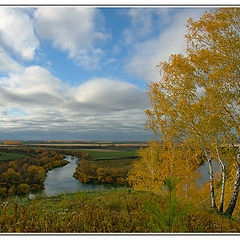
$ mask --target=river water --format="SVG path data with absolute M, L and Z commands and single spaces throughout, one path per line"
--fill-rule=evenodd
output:
M 71 156 L 67 155 L 64 159 L 70 162 L 69 163 L 63 167 L 55 168 L 51 170 L 47 173 L 47 176 L 44 183 L 45 189 L 40 193 L 38 194 L 43 194 L 49 196 L 56 195 L 61 193 L 74 192 L 80 191 L 103 190 L 107 190 L 115 188 L 117 188 L 116 186 L 109 184 L 99 184 L 89 183 L 85 184 L 80 182 L 80 181 L 73 177 L 73 173 L 74 173 L 77 166 L 76 160 L 79 158 Z M 36 195 L 31 194 L 30 198 L 32 198 Z
M 208 162 L 204 162 L 197 170 L 198 173 L 200 173 L 200 177 L 197 183 L 201 186 L 199 187 L 203 187 L 203 186 L 208 180 L 209 182 L 209 167 Z M 214 172 L 214 178 L 216 173 L 216 172 L 220 171 L 219 165 L 214 161 L 212 161 L 213 168 Z
M 76 162 L 78 158 L 76 157 L 67 155 L 65 158 L 69 163 L 63 167 L 55 168 L 49 171 L 46 178 L 44 183 L 45 189 L 41 192 L 37 194 L 30 194 L 29 198 L 33 198 L 39 194 L 43 194 L 49 196 L 56 195 L 62 193 L 82 191 L 101 190 L 107 190 L 116 188 L 120 188 L 110 184 L 101 184 L 89 183 L 85 184 L 80 182 L 80 181 L 73 177 L 73 173 L 74 173 L 77 166 Z M 200 166 L 197 171 L 201 174 L 201 176 L 198 182 L 199 185 L 202 186 L 209 180 L 209 173 L 208 165 L 206 162 Z M 214 167 L 217 171 L 218 167 L 217 164 L 213 162 Z

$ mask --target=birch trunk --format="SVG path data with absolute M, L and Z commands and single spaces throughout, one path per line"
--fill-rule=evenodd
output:
M 215 196 L 214 190 L 213 179 L 213 167 L 211 158 L 205 149 L 204 148 L 204 152 L 208 162 L 209 168 L 209 174 L 210 184 L 211 200 L 211 207 L 214 208 L 218 208 L 216 207 Z
M 222 161 L 218 151 L 218 149 L 216 146 L 217 157 L 218 155 L 218 160 L 220 165 L 222 176 L 222 187 L 221 192 L 220 205 L 219 210 L 222 214 L 223 213 L 224 201 L 225 188 L 226 176 L 226 167 L 224 163 Z
M 209 168 L 209 173 L 210 183 L 211 199 L 211 207 L 214 208 L 218 208 L 216 207 L 215 196 L 214 190 L 213 179 L 213 171 L 212 160 L 210 159 L 208 160 Z
M 220 205 L 219 209 L 222 214 L 223 212 L 224 202 L 225 186 L 226 179 L 225 172 L 225 167 L 224 165 L 222 169 L 221 167 L 222 171 L 222 188 L 221 192 Z
M 238 152 L 236 167 L 236 175 L 235 180 L 234 187 L 231 199 L 227 209 L 226 210 L 224 214 L 230 217 L 232 217 L 233 212 L 238 198 L 240 183 L 240 147 L 239 145 Z

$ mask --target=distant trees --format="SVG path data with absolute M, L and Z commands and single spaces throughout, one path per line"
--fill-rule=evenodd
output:
M 78 165 L 73 175 L 76 178 L 80 181 L 84 183 L 109 183 L 122 185 L 126 185 L 128 184 L 127 177 L 127 173 L 129 169 L 129 167 L 99 167 L 95 165 L 93 161 L 91 161 L 91 158 L 89 154 L 83 153 L 81 158 L 78 163 Z
M 169 154 L 175 154 L 177 163 L 173 167 L 177 170 L 181 163 L 181 159 L 188 160 L 187 151 L 181 146 L 187 144 L 191 150 L 201 150 L 203 155 L 209 166 L 209 179 L 210 185 L 211 207 L 217 209 L 216 198 L 216 192 L 214 186 L 214 174 L 212 161 L 216 161 L 219 163 L 221 172 L 221 187 L 219 211 L 224 212 L 224 197 L 226 189 L 227 175 L 228 169 L 235 168 L 235 176 L 232 182 L 232 192 L 229 204 L 225 211 L 225 215 L 232 216 L 238 197 L 240 182 L 240 149 L 238 156 L 234 151 L 233 145 L 239 142 L 240 130 L 240 116 L 239 111 L 240 87 L 239 83 L 240 71 L 240 30 L 239 26 L 240 18 L 240 8 L 221 8 L 206 12 L 198 21 L 189 20 L 187 26 L 188 32 L 186 36 L 186 55 L 177 54 L 171 55 L 168 61 L 162 62 L 158 65 L 161 77 L 159 82 L 152 82 L 149 87 L 148 94 L 151 100 L 152 108 L 146 111 L 148 118 L 147 126 L 153 130 L 156 138 L 167 147 Z M 160 162 L 161 168 L 166 167 L 163 163 L 164 159 L 160 157 L 157 162 Z M 142 160 L 150 157 L 150 153 L 146 157 L 142 152 Z M 226 158 L 226 152 L 232 153 L 231 157 Z M 169 166 L 173 166 L 170 158 L 166 156 L 169 162 Z M 151 151 L 148 148 L 144 151 Z
M 23 153 L 27 157 L 12 161 L 0 161 L 0 197 L 12 196 L 16 194 L 21 195 L 25 195 L 32 191 L 36 191 L 40 190 L 44 188 L 44 182 L 46 175 L 47 171 L 53 168 L 62 166 L 66 165 L 69 161 L 64 160 L 64 155 L 56 152 L 42 149 L 38 149 L 18 148 L 15 149 L 11 148 L 5 148 L 0 151 L 9 152 Z

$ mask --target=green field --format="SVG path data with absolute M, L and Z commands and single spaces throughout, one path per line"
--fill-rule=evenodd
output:
M 95 166 L 100 167 L 110 167 L 117 168 L 126 166 L 130 166 L 135 159 L 136 161 L 137 155 L 137 151 L 124 151 L 110 150 L 98 149 L 94 149 L 88 150 L 83 149 L 79 150 L 76 150 L 82 152 L 89 153 L 91 157 L 91 163 L 94 163 Z
M 86 152 L 84 153 L 89 153 L 94 160 L 99 160 L 116 159 L 120 159 L 132 157 L 136 157 L 136 151 L 119 151 L 99 149 L 95 149 L 91 150 L 82 149 L 80 150 L 75 150 L 77 151 Z
M 5 153 L 1 153 L 0 157 L 0 161 L 8 160 L 12 160 L 21 159 L 25 157 L 25 155 L 16 153 L 7 153 L 3 152 Z

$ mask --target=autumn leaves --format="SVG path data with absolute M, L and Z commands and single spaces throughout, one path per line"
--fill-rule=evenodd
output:
M 194 185 L 195 177 L 193 173 L 199 163 L 199 156 L 203 156 L 209 164 L 211 206 L 217 209 L 216 196 L 214 189 L 214 177 L 212 161 L 216 161 L 225 168 L 221 168 L 222 185 L 229 184 L 230 179 L 233 179 L 231 185 L 234 190 L 226 214 L 231 217 L 237 201 L 240 182 L 239 177 L 239 163 L 236 156 L 236 152 L 227 158 L 223 151 L 223 145 L 239 142 L 240 130 L 239 100 L 240 96 L 239 72 L 240 66 L 240 30 L 239 26 L 240 12 L 239 8 L 222 8 L 208 11 L 197 21 L 190 19 L 187 24 L 186 47 L 186 53 L 171 55 L 168 61 L 162 62 L 158 65 L 160 72 L 160 81 L 151 83 L 148 90 L 152 105 L 151 109 L 146 111 L 148 118 L 147 126 L 154 131 L 155 139 L 148 149 L 140 151 L 140 161 L 136 163 L 131 175 L 130 179 L 134 188 L 141 189 L 147 188 L 152 191 L 159 191 L 166 176 L 179 176 L 182 180 L 182 186 L 188 186 L 188 181 Z M 231 171 L 233 165 L 236 171 L 236 177 L 230 177 Z M 222 196 L 226 191 L 228 196 L 230 189 L 222 187 Z M 224 152 L 234 152 L 234 148 L 228 148 Z M 185 195 L 188 188 L 184 187 Z M 223 205 L 224 197 L 220 203 Z M 227 172 L 229 178 L 225 177 Z

